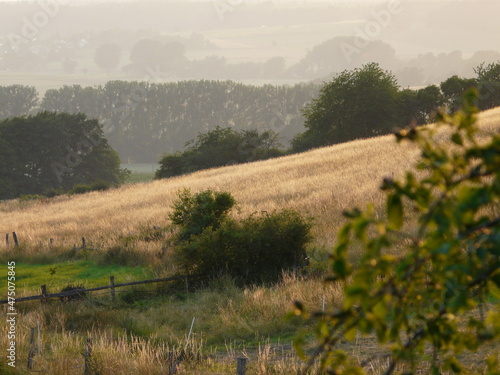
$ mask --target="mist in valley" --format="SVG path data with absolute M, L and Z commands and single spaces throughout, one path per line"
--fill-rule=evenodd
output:
M 345 69 L 353 69 L 373 60 L 394 73 L 402 87 L 436 84 L 454 74 L 467 77 L 472 76 L 477 65 L 483 62 L 494 62 L 500 59 L 497 35 L 500 28 L 494 17 L 500 10 L 500 3 L 493 1 L 412 1 L 408 0 L 372 1 L 233 1 L 225 0 L 177 2 L 139 1 L 70 2 L 59 0 L 34 2 L 0 2 L 0 54 L 1 84 L 24 83 L 35 85 L 40 92 L 66 84 L 77 83 L 87 85 L 102 84 L 110 80 L 141 80 L 161 82 L 192 79 L 228 79 L 255 84 L 290 84 L 312 80 L 324 80 Z

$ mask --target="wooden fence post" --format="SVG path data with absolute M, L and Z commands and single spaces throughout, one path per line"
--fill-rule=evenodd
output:
M 12 232 L 14 242 L 16 247 L 19 246 L 18 238 L 16 232 Z
M 42 297 L 41 302 L 43 303 L 47 302 L 47 298 L 48 294 L 47 290 L 46 285 L 42 285 L 41 288 L 41 293 Z
M 85 249 L 86 247 L 86 241 L 85 237 L 82 237 L 82 249 Z
M 33 359 L 35 355 L 35 337 L 34 339 L 35 332 L 35 328 L 31 328 L 30 337 L 30 347 L 28 355 L 28 363 L 27 365 L 29 370 L 32 370 L 33 366 Z
M 86 344 L 84 356 L 85 360 L 84 371 L 84 375 L 91 375 L 92 371 L 91 361 L 90 359 L 92 355 L 92 339 L 89 337 Z
M 110 288 L 112 301 L 115 301 L 115 283 L 114 276 L 110 276 Z
M 169 352 L 168 357 L 168 375 L 175 375 L 177 372 L 177 362 L 178 362 L 175 354 L 173 353 L 175 352 Z
M 5 236 L 6 240 L 6 245 L 9 246 L 9 234 L 8 232 Z
M 41 338 L 40 327 L 40 323 L 38 323 L 37 325 L 37 329 L 38 347 L 37 354 L 40 355 L 41 351 Z
M 245 357 L 238 357 L 237 360 L 237 375 L 244 375 L 246 374 L 246 370 L 247 358 Z

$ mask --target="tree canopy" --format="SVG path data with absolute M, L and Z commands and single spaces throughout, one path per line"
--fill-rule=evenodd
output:
M 465 92 L 469 89 L 473 87 L 477 87 L 477 79 L 473 78 L 462 78 L 454 75 L 441 83 L 440 87 L 444 97 L 445 101 L 448 106 L 450 111 L 457 111 L 460 107 L 462 103 L 462 98 Z
M 479 92 L 479 99 L 478 104 L 480 109 L 484 110 L 492 108 L 500 105 L 500 61 L 499 63 L 481 64 L 475 69 L 477 76 L 477 85 Z
M 373 63 L 363 66 L 362 68 L 343 72 L 334 78 L 331 82 L 324 85 L 318 98 L 314 99 L 304 110 L 306 131 L 293 140 L 293 148 L 298 151 L 313 147 L 319 147 L 347 141 L 357 138 L 363 138 L 387 133 L 397 124 L 396 115 L 398 87 L 395 77 L 387 71 L 382 70 L 378 64 Z
M 432 85 L 416 90 L 406 89 L 400 91 L 397 82 L 391 72 L 383 70 L 377 63 L 370 63 L 358 69 L 347 70 L 338 75 L 330 82 L 325 84 L 321 90 L 319 96 L 303 109 L 306 131 L 296 136 L 292 142 L 292 151 L 302 151 L 315 147 L 320 147 L 348 141 L 355 139 L 376 136 L 390 133 L 396 126 L 404 126 L 412 122 L 425 125 L 433 120 L 432 113 L 440 106 L 444 104 L 444 99 L 439 87 Z
M 88 120 L 84 114 L 72 114 L 63 113 L 41 112 L 34 116 L 8 118 L 0 122 L 0 199 L 5 199 L 17 197 L 23 194 L 41 194 L 50 189 L 61 189 L 66 191 L 78 184 L 89 184 L 97 182 L 106 182 L 112 184 L 122 183 L 126 173 L 121 169 L 119 156 L 109 145 L 103 134 L 102 128 L 97 120 Z

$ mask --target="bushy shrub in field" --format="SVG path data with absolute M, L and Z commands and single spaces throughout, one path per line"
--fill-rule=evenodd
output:
M 70 195 L 77 194 L 83 194 L 94 191 L 104 191 L 110 189 L 112 185 L 110 183 L 103 181 L 99 181 L 91 184 L 78 184 L 74 186 L 73 187 L 69 192 Z
M 44 198 L 40 195 L 36 194 L 24 194 L 19 197 L 19 201 L 23 202 L 35 200 L 40 200 L 38 199 Z
M 284 270 L 299 269 L 307 264 L 306 244 L 312 239 L 310 232 L 311 222 L 296 211 L 288 210 L 259 215 L 252 215 L 240 221 L 228 218 L 226 213 L 230 210 L 229 201 L 234 205 L 234 200 L 229 193 L 216 193 L 206 191 L 193 196 L 183 192 L 174 206 L 175 210 L 170 218 L 190 218 L 173 222 L 182 226 L 175 249 L 175 259 L 179 267 L 191 273 L 213 276 L 228 274 L 242 285 L 256 283 L 277 281 Z M 215 198 L 215 194 L 219 194 L 221 204 L 215 205 L 216 199 L 207 199 L 207 197 Z M 215 212 L 213 204 L 218 208 Z M 199 202 L 210 203 L 204 205 Z
M 218 228 L 227 215 L 230 209 L 234 206 L 235 202 L 234 198 L 228 193 L 224 192 L 215 192 L 211 190 L 207 190 L 194 195 L 187 188 L 178 194 L 178 199 L 172 207 L 174 210 L 169 216 L 173 223 L 181 228 L 177 236 L 177 241 L 182 241 L 189 240 L 191 236 L 199 234 L 207 227 L 212 227 L 214 230 Z

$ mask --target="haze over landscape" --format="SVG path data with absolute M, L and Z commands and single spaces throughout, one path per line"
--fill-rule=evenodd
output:
M 500 58 L 497 36 L 500 28 L 493 15 L 498 14 L 500 6 L 497 1 L 375 1 L 246 1 L 234 2 L 216 0 L 201 2 L 125 1 L 59 2 L 47 20 L 40 18 L 40 28 L 33 25 L 33 17 L 41 11 L 43 2 L 17 1 L 0 3 L 0 64 L 2 84 L 30 79 L 40 92 L 69 83 L 102 84 L 111 79 L 142 79 L 161 81 L 184 79 L 231 79 L 254 83 L 291 83 L 328 78 L 344 69 L 351 69 L 373 60 L 394 72 L 403 87 L 438 83 L 451 75 L 472 76 L 479 61 L 493 62 Z M 164 52 L 183 65 L 162 66 L 154 77 L 138 64 L 131 53 L 135 44 L 144 39 L 170 45 Z M 102 46 L 113 49 L 108 53 L 108 64 L 99 63 L 95 52 Z M 350 46 L 341 45 L 339 37 L 358 37 L 343 41 Z M 145 60 L 145 64 L 155 64 L 154 60 Z M 153 72 L 157 66 L 148 66 Z
M 0 374 L 103 375 L 213 375 L 422 374 L 499 375 L 500 369 L 500 5 L 496 0 L 0 0 L 0 318 Z

